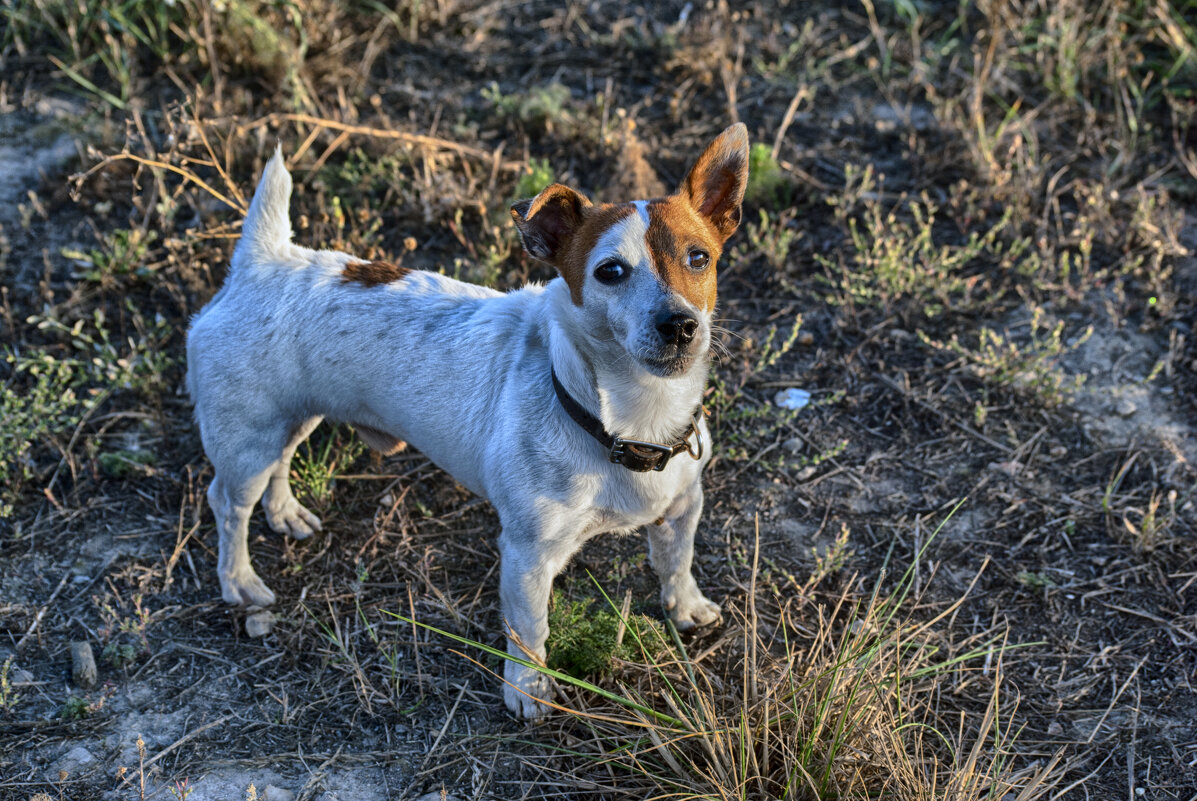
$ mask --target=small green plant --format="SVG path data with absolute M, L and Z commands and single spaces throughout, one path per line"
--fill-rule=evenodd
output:
M 1008 226 L 1009 218 L 1005 216 L 983 233 L 971 232 L 963 244 L 936 244 L 933 234 L 938 207 L 928 200 L 913 201 L 884 210 L 877 200 L 867 198 L 863 200 L 864 212 L 859 216 L 847 216 L 851 250 L 835 259 L 815 253 L 815 259 L 828 272 L 824 279 L 835 289 L 827 301 L 851 307 L 878 307 L 885 313 L 892 313 L 899 301 L 907 301 L 926 317 L 939 316 L 949 304 L 966 302 L 970 282 L 963 269 L 984 253 L 995 248 L 999 235 Z
M 411 160 L 408 154 L 401 150 L 384 154 L 370 153 L 359 147 L 351 149 L 342 162 L 325 166 L 319 173 L 320 179 L 328 181 L 328 188 L 334 197 L 352 192 L 372 195 L 405 186 L 412 181 L 408 172 L 411 168 Z
M 71 694 L 63 704 L 59 711 L 60 717 L 68 721 L 80 720 L 91 714 L 93 710 L 90 702 L 84 697 Z
M 153 465 L 158 461 L 154 452 L 148 451 L 113 450 L 100 453 L 97 458 L 98 465 L 102 473 L 109 478 L 123 479 L 133 475 L 143 475 L 147 472 L 146 468 Z
M 0 390 L 0 419 L 5 423 L 0 428 L 0 520 L 9 516 L 15 511 L 12 503 L 25 482 L 34 477 L 36 473 L 31 457 L 37 443 L 49 435 L 75 426 L 95 405 L 95 399 L 87 396 L 79 397 L 76 390 L 85 383 L 84 369 L 77 360 L 55 358 L 47 353 L 20 355 L 6 349 L 4 357 L 11 370 L 11 378 Z
M 336 478 L 367 449 L 348 428 L 337 427 L 320 430 L 301 445 L 295 454 L 291 467 L 291 474 L 296 492 L 316 505 L 322 507 L 330 500 Z
M 935 349 L 948 352 L 962 359 L 981 380 L 992 385 L 1010 388 L 1049 407 L 1064 403 L 1084 383 L 1085 375 L 1068 376 L 1058 364 L 1062 357 L 1080 347 L 1094 333 L 1091 325 L 1070 345 L 1063 340 L 1064 322 L 1060 321 L 1049 327 L 1041 306 L 1033 310 L 1029 326 L 1029 341 L 1022 341 L 1008 330 L 1002 333 L 982 326 L 976 347 L 963 346 L 956 334 L 946 343 L 932 339 L 919 330 L 918 336 L 924 344 Z
M 84 252 L 64 248 L 62 255 L 86 266 L 80 277 L 95 283 L 107 284 L 118 278 L 129 276 L 144 278 L 150 274 L 144 265 L 150 247 L 157 238 L 156 231 L 145 232 L 140 229 L 118 229 L 102 237 L 99 247 Z
M 640 614 L 621 615 L 619 610 L 601 605 L 595 610 L 595 599 L 567 601 L 559 593 L 555 593 L 549 616 L 550 635 L 547 644 L 548 657 L 547 663 L 550 668 L 578 677 L 595 677 L 607 675 L 612 671 L 616 660 L 630 660 L 638 657 L 635 642 L 657 643 L 663 641 L 663 630 L 656 620 Z
M 520 174 L 517 182 L 515 199 L 525 199 L 534 197 L 555 181 L 555 174 L 548 160 L 533 157 L 529 159 L 527 166 Z
M 0 667 L 0 713 L 10 713 L 15 709 L 21 698 L 21 694 L 16 692 L 11 683 L 10 674 L 13 659 L 10 655 Z
M 1153 488 L 1144 507 L 1127 509 L 1122 518 L 1123 525 L 1130 536 L 1133 549 L 1137 554 L 1151 554 L 1167 539 L 1177 519 L 1177 508 L 1178 494 L 1174 488 L 1163 496 L 1158 489 Z M 1160 508 L 1166 499 L 1167 505 Z M 1138 518 L 1136 523 L 1131 517 Z
M 751 253 L 758 253 L 764 257 L 767 264 L 776 271 L 783 271 L 788 264 L 790 251 L 794 244 L 804 234 L 793 226 L 794 212 L 791 208 L 771 216 L 763 207 L 759 212 L 759 221 L 748 225 L 747 232 L 749 250 L 740 249 L 737 255 L 742 257 Z
M 177 358 L 166 345 L 173 333 L 170 323 L 160 315 L 148 322 L 130 300 L 125 307 L 138 334 L 120 342 L 109 329 L 105 314 L 97 308 L 89 320 L 79 320 L 69 327 L 51 316 L 32 316 L 27 321 L 45 335 L 57 337 L 60 346 L 17 350 L 5 347 L 0 353 L 0 363 L 8 366 L 8 377 L 0 386 L 0 473 L 0 520 L 12 515 L 14 502 L 26 483 L 40 475 L 35 459 L 37 450 L 58 434 L 78 429 L 113 392 L 127 391 L 153 396 L 162 389 Z
M 1029 571 L 1021 571 L 1016 574 L 1016 579 L 1024 586 L 1032 590 L 1039 591 L 1054 588 L 1057 586 L 1054 580 L 1045 573 Z
M 776 365 L 780 359 L 790 352 L 798 340 L 804 317 L 800 314 L 796 314 L 784 340 L 780 342 L 776 341 L 778 330 L 777 325 L 771 325 L 760 347 L 760 352 L 756 361 L 751 370 L 751 376 L 759 376 Z
M 832 542 L 821 548 L 817 546 L 811 548 L 811 553 L 814 560 L 814 566 L 804 588 L 807 590 L 820 583 L 829 576 L 842 570 L 854 553 L 849 544 L 850 530 L 846 524 L 841 523 L 840 532 Z
M 543 129 L 551 133 L 555 125 L 559 125 L 570 118 L 565 108 L 572 95 L 569 88 L 560 83 L 554 82 L 545 86 L 535 87 L 524 93 L 503 94 L 497 82 L 492 82 L 490 86 L 481 90 L 482 97 L 493 105 L 494 110 L 504 117 L 517 120 L 532 127 Z
M 789 199 L 789 181 L 774 157 L 770 146 L 759 141 L 751 146 L 749 152 L 749 178 L 745 193 L 746 200 L 751 203 L 763 206 L 774 206 L 785 204 Z
M 502 275 L 503 266 L 508 263 L 512 256 L 519 248 L 519 239 L 514 227 L 507 224 L 506 211 L 501 215 L 495 215 L 494 219 L 502 219 L 502 223 L 484 219 L 480 230 L 475 237 L 462 236 L 464 211 L 460 208 L 455 211 L 451 229 L 467 252 L 470 258 L 455 258 L 452 277 L 490 287 L 497 287 Z M 536 189 L 527 188 L 533 195 L 545 187 L 541 185 Z M 521 178 L 521 185 L 528 176 L 524 174 Z M 544 176 L 534 176 L 538 182 Z M 550 174 L 548 181 L 553 182 Z
M 151 652 L 148 636 L 151 614 L 144 605 L 142 593 L 135 593 L 128 604 L 118 596 L 109 601 L 95 596 L 92 601 L 99 607 L 102 624 L 96 632 L 105 644 L 100 656 L 117 670 L 126 668 Z
M 187 801 L 195 788 L 189 782 L 189 777 L 180 780 L 175 780 L 168 788 L 172 796 L 179 801 Z M 253 785 L 250 785 L 248 792 L 253 792 Z

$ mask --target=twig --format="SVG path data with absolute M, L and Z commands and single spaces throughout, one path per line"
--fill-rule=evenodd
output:
M 124 152 L 108 156 L 84 173 L 73 175 L 71 181 L 77 186 L 96 172 L 117 161 L 128 160 L 153 168 L 163 169 L 177 174 L 196 185 L 230 207 L 244 214 L 248 210 L 244 203 L 233 200 L 217 190 L 193 172 L 165 162 L 146 158 L 127 152 Z
M 15 649 L 19 653 L 28 640 L 32 636 L 49 607 L 57 597 L 64 587 L 70 575 L 70 571 L 66 571 L 62 577 L 59 583 L 49 598 L 37 614 L 26 632 L 16 646 Z
M 418 776 L 425 768 L 437 749 L 457 711 L 458 707 L 469 685 L 468 679 L 462 685 L 459 693 L 432 745 L 423 760 L 417 773 Z
M 278 122 L 291 122 L 302 123 L 345 133 L 400 141 L 412 145 L 439 150 L 446 150 L 488 162 L 494 160 L 494 153 L 478 148 L 438 137 L 350 124 L 302 113 L 276 113 L 262 117 L 237 128 L 237 134 L 240 135 L 250 130 Z M 499 161 L 499 168 L 510 171 L 521 171 L 526 167 L 522 161 Z
M 802 101 L 811 99 L 812 94 L 808 85 L 804 84 L 800 85 L 790 102 L 776 133 L 771 156 L 776 162 L 785 135 Z
M 1118 690 L 1086 741 L 1087 746 L 1092 743 L 1097 733 L 1122 695 L 1151 654 L 1147 654 L 1136 665 L 1130 674 Z
M 224 723 L 236 716 L 229 714 L 201 726 L 184 735 L 173 743 L 145 761 L 144 765 L 147 766 L 151 765 L 180 746 L 194 738 L 207 730 Z

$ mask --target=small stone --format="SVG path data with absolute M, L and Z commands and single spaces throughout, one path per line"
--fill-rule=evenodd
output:
M 409 236 L 404 239 L 403 243 L 405 250 L 409 251 L 413 251 L 417 249 L 418 243 L 415 237 Z
M 801 332 L 797 339 L 797 343 L 801 346 L 811 346 L 814 342 L 814 335 L 808 332 Z
M 289 790 L 272 785 L 267 784 L 262 791 L 260 798 L 264 801 L 294 801 L 296 795 Z
M 246 632 L 248 636 L 256 638 L 265 636 L 272 630 L 275 619 L 274 615 L 268 609 L 253 613 L 247 617 L 245 622 Z
M 1068 450 L 1065 446 L 1057 444 L 1051 447 L 1049 451 L 1050 456 L 1055 459 L 1060 459 L 1067 455 Z
M 791 454 L 799 454 L 803 450 L 805 443 L 797 437 L 788 439 L 782 443 L 782 449 Z
M 86 766 L 96 761 L 94 756 L 84 747 L 80 745 L 71 749 L 54 763 L 52 770 L 59 776 L 63 774 L 71 775 L 78 772 Z
M 97 669 L 92 649 L 88 641 L 73 641 L 70 645 L 70 649 L 72 664 L 72 678 L 75 685 L 81 688 L 90 688 L 95 685 L 97 678 Z
M 805 481 L 811 478 L 816 473 L 817 469 L 814 465 L 808 465 L 800 470 L 796 477 L 800 481 Z
M 1115 410 L 1121 417 L 1130 417 L 1138 410 L 1134 402 L 1127 398 L 1123 398 L 1118 401 Z

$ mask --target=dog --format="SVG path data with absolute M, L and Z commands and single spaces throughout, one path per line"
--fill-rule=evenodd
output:
M 205 451 L 215 470 L 207 494 L 219 532 L 218 572 L 224 601 L 266 608 L 276 597 L 252 568 L 247 543 L 250 516 L 260 498 L 271 530 L 303 540 L 321 529 L 321 521 L 297 501 L 289 486 L 289 464 L 298 445 L 325 419 L 352 424 L 366 444 L 386 454 L 410 444 L 496 508 L 501 525 L 501 603 L 512 656 L 544 661 L 551 583 L 586 541 L 603 532 L 628 532 L 647 525 L 651 563 L 661 582 L 661 602 L 679 631 L 716 623 L 721 608 L 702 594 L 692 574 L 693 541 L 703 504 L 701 473 L 711 455 L 710 433 L 702 411 L 717 287 L 716 263 L 739 222 L 748 173 L 748 129 L 736 123 L 708 144 L 674 194 L 659 199 L 596 205 L 574 189 L 556 183 L 510 209 L 528 256 L 557 268 L 558 278 L 505 294 L 438 274 L 294 245 L 288 211 L 292 182 L 279 149 L 264 167 L 222 288 L 192 321 L 187 339 L 187 382 Z M 544 715 L 552 685 L 540 672 L 510 660 L 505 667 L 504 703 L 519 717 Z

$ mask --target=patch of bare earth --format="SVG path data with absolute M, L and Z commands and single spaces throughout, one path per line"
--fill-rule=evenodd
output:
M 160 384 L 116 388 L 80 423 L 38 439 L 13 516 L 0 522 L 0 665 L 8 664 L 0 718 L 0 799 L 244 799 L 251 784 L 258 799 L 580 798 L 649 797 L 643 777 L 619 772 L 586 722 L 560 715 L 534 726 L 504 712 L 494 660 L 394 619 L 392 612 L 501 648 L 496 515 L 417 453 L 336 461 L 328 494 L 304 479 L 326 531 L 303 543 L 272 535 L 259 513 L 250 526 L 255 566 L 280 597 L 267 632 L 249 636 L 246 613 L 221 604 L 215 571 L 216 536 L 203 493 L 210 477 L 182 386 L 185 324 L 219 287 L 239 215 L 179 173 L 114 161 L 68 192 L 68 176 L 121 149 L 189 171 L 222 193 L 248 188 L 277 138 L 295 158 L 297 240 L 510 287 L 552 276 L 520 255 L 505 215 L 521 177 L 544 158 L 556 179 L 597 195 L 611 186 L 671 185 L 704 141 L 734 115 L 748 123 L 755 142 L 775 143 L 782 189 L 749 202 L 737 240 L 720 266 L 720 388 L 708 398 L 717 443 L 696 550 L 697 580 L 710 596 L 741 607 L 752 589 L 767 615 L 801 595 L 813 620 L 845 594 L 862 600 L 913 565 L 913 615 L 929 621 L 960 602 L 928 635 L 949 655 L 999 636 L 1000 645 L 937 676 L 931 708 L 941 728 L 974 731 L 1001 672 L 1001 707 L 1019 732 L 1010 759 L 1021 767 L 1064 757 L 1058 798 L 1194 799 L 1197 768 L 1197 259 L 1168 252 L 1165 311 L 1147 310 L 1147 289 L 1115 293 L 1116 268 L 1084 291 L 1044 290 L 990 254 L 963 270 L 984 299 L 959 293 L 938 313 L 929 298 L 867 302 L 847 292 L 829 262 L 857 265 L 850 223 L 876 203 L 910 224 L 912 198 L 938 203 L 935 244 L 956 246 L 1003 215 L 971 157 L 950 103 L 925 81 L 961 72 L 912 47 L 901 16 L 824 4 L 665 4 L 424 4 L 394 20 L 314 4 L 305 18 L 303 59 L 293 72 L 252 69 L 251 55 L 180 55 L 168 76 L 146 68 L 129 112 L 98 100 L 50 101 L 75 83 L 52 74 L 37 52 L 5 51 L 23 92 L 0 78 L 0 255 L 4 292 L 0 344 L 78 359 L 72 326 L 91 332 L 98 310 L 117 344 L 149 342 L 164 356 Z M 1044 403 L 919 338 L 975 344 L 980 326 L 1003 328 L 1024 345 L 1033 307 L 1047 305 L 1071 344 L 1051 368 L 1086 381 L 1060 403 Z M 632 596 L 632 610 L 663 617 L 641 536 L 593 540 L 557 582 L 567 597 Z M 88 278 L 90 250 L 110 247 L 115 230 L 157 235 L 119 274 Z M 736 663 L 745 622 L 734 618 L 686 643 L 711 664 Z M 1041 116 L 1000 151 L 1080 135 Z M 304 458 L 325 465 L 353 442 L 348 431 L 320 429 Z M 846 526 L 851 555 L 806 596 L 803 589 Z M 89 643 L 99 668 L 91 686 L 72 676 L 71 644 Z M 1049 239 L 1069 230 L 1084 207 L 1056 196 Z M 787 387 L 811 391 L 812 405 L 785 416 L 773 399 Z M 1180 241 L 1196 251 L 1191 193 L 1167 201 L 1190 215 Z M 886 177 L 866 190 L 845 176 L 850 164 Z M 605 686 L 643 678 L 643 668 L 624 664 Z M 951 64 L 982 63 L 983 49 L 952 51 Z M 800 313 L 802 334 L 774 355 Z M 565 700 L 584 710 L 596 701 L 571 690 Z M 266 16 L 289 36 L 289 20 Z

